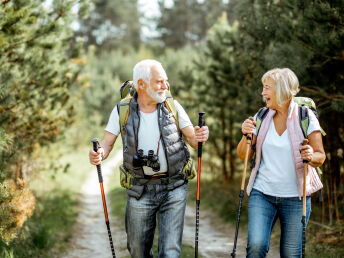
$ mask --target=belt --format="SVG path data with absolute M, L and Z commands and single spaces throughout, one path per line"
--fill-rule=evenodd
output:
M 186 181 L 185 178 L 185 174 L 179 174 L 172 177 L 168 177 L 168 172 L 164 173 L 161 173 L 148 176 L 149 175 L 145 175 L 145 178 L 131 178 L 130 180 L 133 185 L 166 185 L 168 186 L 168 190 L 175 189 L 173 188 L 178 187 L 174 184 L 181 181 L 183 185 Z M 151 178 L 146 178 L 146 177 L 150 177 Z
M 147 179 L 157 179 L 164 178 L 168 177 L 168 173 L 166 172 L 162 173 L 158 173 L 151 175 L 144 175 L 144 178 Z

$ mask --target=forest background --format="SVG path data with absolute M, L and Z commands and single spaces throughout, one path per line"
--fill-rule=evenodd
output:
M 167 1 L 107 0 L 45 0 L 1 0 L 0 5 L 0 244 L 0 256 L 19 257 L 24 253 L 29 257 L 48 256 L 57 244 L 69 240 L 71 227 L 77 215 L 77 192 L 89 167 L 86 161 L 91 137 L 101 137 L 111 111 L 119 99 L 119 89 L 123 81 L 132 79 L 132 68 L 139 60 L 150 58 L 160 60 L 167 72 L 173 96 L 184 106 L 195 125 L 199 111 L 205 111 L 210 133 L 209 142 L 205 145 L 202 172 L 209 183 L 202 187 L 205 208 L 212 209 L 227 223 L 235 223 L 242 163 L 237 157 L 236 146 L 241 137 L 241 122 L 264 105 L 260 96 L 262 88 L 260 78 L 267 70 L 277 67 L 289 67 L 299 77 L 301 92 L 297 95 L 311 97 L 317 105 L 321 125 L 328 135 L 323 138 L 327 158 L 322 168 L 323 201 L 319 202 L 316 193 L 312 199 L 312 213 L 308 247 L 321 257 L 343 255 L 344 177 L 344 1 L 322 1 L 202 0 L 174 0 Z M 242 222 L 247 224 L 246 200 Z

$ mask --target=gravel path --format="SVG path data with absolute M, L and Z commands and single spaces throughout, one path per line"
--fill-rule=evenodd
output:
M 68 249 L 61 257 L 76 258 L 103 258 L 112 257 L 105 222 L 97 173 L 95 168 L 85 183 L 82 188 L 82 193 L 80 203 L 80 212 L 73 230 L 73 236 L 70 242 Z M 199 253 L 204 257 L 214 258 L 229 257 L 233 247 L 234 230 L 231 225 L 222 223 L 220 219 L 211 212 L 203 210 L 201 204 L 200 214 Z M 121 224 L 122 218 L 109 217 L 111 225 L 111 230 L 116 253 L 116 257 L 130 257 L 126 247 L 126 234 Z M 187 206 L 186 211 L 183 238 L 183 243 L 194 247 L 195 237 L 195 207 L 191 206 Z M 109 178 L 114 169 L 121 161 L 123 153 L 119 152 L 113 158 L 102 164 L 102 171 L 104 182 L 109 182 Z M 240 234 L 238 239 L 236 257 L 245 257 L 246 235 Z M 269 257 L 278 257 L 279 253 L 275 249 L 270 250 Z M 108 212 L 110 216 L 111 210 L 109 197 L 106 194 Z M 107 193 L 108 188 L 105 184 L 105 192 Z

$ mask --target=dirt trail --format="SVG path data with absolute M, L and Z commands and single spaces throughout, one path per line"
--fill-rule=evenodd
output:
M 221 223 L 215 223 L 220 221 L 212 212 L 200 209 L 199 245 L 199 252 L 202 256 L 207 257 L 230 257 L 230 253 L 232 252 L 233 245 L 234 231 L 230 225 Z M 190 244 L 188 245 L 194 246 L 195 238 L 195 217 L 196 212 L 194 207 L 187 206 L 185 218 L 185 222 L 183 238 L 184 242 Z M 239 237 L 237 244 L 237 257 L 245 257 L 245 249 L 246 241 Z
M 235 228 L 228 224 L 224 224 L 215 214 L 210 211 L 200 209 L 199 245 L 199 252 L 203 257 L 214 258 L 230 257 L 233 250 Z M 194 247 L 195 237 L 195 217 L 196 212 L 194 207 L 187 206 L 185 220 L 183 238 L 183 242 Z M 246 232 L 239 232 L 238 241 L 237 239 L 236 256 L 237 258 L 246 257 Z M 279 257 L 279 252 L 275 247 L 271 247 L 267 257 Z
M 69 250 L 61 257 L 76 258 L 103 258 L 112 257 L 104 216 L 99 183 L 96 169 L 93 170 L 86 181 L 82 188 L 82 196 L 79 215 L 75 226 L 73 230 L 73 236 Z M 126 234 L 118 219 L 110 217 L 111 211 L 110 201 L 107 194 L 107 205 L 112 235 L 116 253 L 116 257 L 129 257 L 129 254 L 126 249 Z M 102 164 L 102 171 L 104 182 L 109 182 L 110 175 L 114 172 L 114 167 L 122 160 L 122 153 L 118 152 L 115 157 Z M 105 183 L 104 188 L 105 192 L 107 193 L 109 189 Z
M 80 212 L 73 230 L 73 236 L 67 251 L 60 257 L 77 258 L 103 258 L 112 257 L 108 239 L 103 210 L 98 179 L 96 168 L 90 174 L 82 188 L 82 193 L 80 203 Z M 201 206 L 200 215 L 199 252 L 203 257 L 215 258 L 213 257 L 229 257 L 233 247 L 234 230 L 231 225 L 222 223 L 212 212 L 203 210 Z M 110 217 L 111 209 L 109 197 L 107 196 L 107 204 L 112 235 L 116 253 L 116 257 L 130 257 L 126 247 L 126 234 L 121 224 L 124 218 Z M 195 237 L 195 207 L 187 206 L 186 211 L 183 238 L 183 243 L 194 247 Z M 113 158 L 102 164 L 102 171 L 104 182 L 109 182 L 109 178 L 114 169 L 121 161 L 123 153 L 119 152 Z M 236 257 L 245 257 L 246 236 L 240 234 L 238 239 Z M 279 257 L 278 253 L 274 249 L 269 251 L 269 257 Z M 105 183 L 105 188 L 106 194 L 109 189 Z

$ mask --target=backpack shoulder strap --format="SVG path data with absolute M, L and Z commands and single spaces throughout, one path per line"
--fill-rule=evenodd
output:
M 132 98 L 130 95 L 129 96 L 123 99 L 117 104 L 117 108 L 119 115 L 119 119 L 121 135 L 122 135 L 123 131 L 123 126 L 125 126 L 127 122 L 129 114 L 130 105 L 129 105 Z
M 310 121 L 309 116 L 309 109 L 311 109 L 314 113 L 317 119 L 318 119 L 317 115 L 313 110 L 312 108 L 309 108 L 303 105 L 299 105 L 299 118 L 300 126 L 302 130 L 303 134 L 305 138 L 308 138 L 308 129 Z M 320 127 L 322 135 L 325 136 L 326 136 L 326 134 L 324 130 Z
M 175 105 L 174 100 L 171 96 L 167 96 L 166 100 L 165 101 L 165 105 L 169 112 L 172 114 L 176 124 L 179 132 L 180 132 L 178 116 L 178 113 Z
M 265 118 L 269 110 L 269 108 L 265 107 L 264 107 L 260 109 L 257 114 L 256 121 L 256 127 L 257 137 L 258 135 L 261 124 Z
M 305 106 L 302 105 L 298 107 L 299 117 L 300 126 L 301 128 L 305 139 L 307 139 L 307 135 L 309 124 L 309 117 L 308 108 Z

